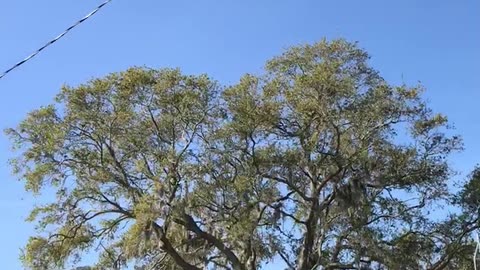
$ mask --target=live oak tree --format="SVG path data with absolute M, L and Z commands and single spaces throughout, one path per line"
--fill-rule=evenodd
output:
M 474 246 L 470 233 L 478 228 L 477 204 L 480 200 L 480 172 L 472 173 L 472 180 L 457 194 L 451 194 L 447 186 L 453 173 L 446 159 L 451 152 L 461 149 L 460 137 L 449 135 L 447 118 L 433 112 L 421 98 L 422 88 L 388 84 L 368 63 L 369 56 L 355 44 L 339 40 L 292 48 L 267 63 L 263 76 L 244 75 L 236 86 L 223 87 L 205 75 L 195 76 L 183 75 L 179 70 L 135 68 L 96 79 L 75 87 L 63 87 L 54 104 L 33 111 L 14 129 L 7 130 L 20 155 L 11 161 L 15 172 L 24 183 L 27 191 L 48 196 L 55 193 L 52 203 L 35 208 L 28 220 L 36 222 L 38 233 L 26 245 L 21 259 L 30 269 L 62 269 L 87 254 L 99 254 L 96 269 L 121 269 L 131 262 L 141 269 L 224 269 L 247 270 L 259 269 L 271 261 L 281 261 L 289 269 L 471 269 Z M 455 205 L 459 214 L 444 217 L 438 206 L 445 203 Z

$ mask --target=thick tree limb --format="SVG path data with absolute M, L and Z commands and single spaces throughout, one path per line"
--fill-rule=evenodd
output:
M 183 258 L 178 253 L 172 245 L 162 228 L 157 224 L 153 222 L 153 226 L 161 242 L 161 247 L 165 252 L 169 254 L 176 264 L 184 270 L 201 270 L 201 268 L 199 268 L 189 263 Z
M 209 243 L 213 245 L 224 254 L 227 258 L 232 264 L 233 268 L 236 270 L 246 270 L 245 266 L 241 262 L 231 249 L 226 246 L 221 240 L 217 238 L 213 235 L 202 230 L 195 222 L 191 216 L 184 214 L 183 216 L 183 220 L 179 219 L 175 219 L 175 222 L 183 226 L 188 230 L 193 232 L 199 236 L 204 239 Z

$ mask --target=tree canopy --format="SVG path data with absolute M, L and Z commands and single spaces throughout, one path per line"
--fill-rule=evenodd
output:
M 281 261 L 287 269 L 472 269 L 474 245 L 470 233 L 478 228 L 478 204 L 480 200 L 480 171 L 476 169 L 465 186 L 455 195 L 448 187 L 454 171 L 448 164 L 449 154 L 462 148 L 460 136 L 453 136 L 446 117 L 433 111 L 423 99 L 421 86 L 391 85 L 368 63 L 370 56 L 355 43 L 336 40 L 294 47 L 267 62 L 264 75 L 244 75 L 236 85 L 224 86 L 206 75 L 186 75 L 175 69 L 134 68 L 93 80 L 75 87 L 64 86 L 53 104 L 32 111 L 16 128 L 7 130 L 17 150 L 12 166 L 28 191 L 34 194 L 56 194 L 51 203 L 34 208 L 28 220 L 37 224 L 38 233 L 26 244 L 21 259 L 29 269 L 60 269 L 77 262 L 86 254 L 98 253 L 98 263 L 91 269 L 123 269 L 130 263 L 141 269 L 223 269 L 246 270 L 260 269 L 268 263 Z M 455 206 L 456 214 L 445 215 L 441 205 Z

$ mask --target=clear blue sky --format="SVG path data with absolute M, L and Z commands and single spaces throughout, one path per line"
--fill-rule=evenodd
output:
M 50 102 L 62 84 L 77 84 L 93 77 L 124 69 L 133 65 L 146 65 L 154 67 L 180 67 L 185 73 L 207 73 L 224 84 L 235 83 L 244 72 L 259 73 L 265 61 L 289 46 L 307 42 L 313 42 L 325 37 L 329 39 L 340 37 L 359 42 L 372 56 L 372 63 L 391 83 L 414 83 L 421 81 L 428 90 L 426 95 L 433 108 L 448 115 L 464 138 L 466 150 L 452 159 L 453 165 L 462 172 L 468 172 L 480 159 L 480 105 L 480 0 L 448 0 L 346 1 L 290 0 L 204 1 L 114 0 L 111 4 L 40 55 L 0 81 L 0 128 L 15 126 L 28 111 Z M 19 0 L 12 1 L 2 0 L 0 7 L 0 70 L 5 69 L 25 56 L 96 6 L 100 1 L 77 1 L 54 0 L 45 1 Z M 6 161 L 12 156 L 9 143 L 4 135 L 0 135 L 0 254 L 2 269 L 22 269 L 18 261 L 19 249 L 33 232 L 33 225 L 23 222 L 35 199 L 24 194 L 22 184 L 14 180 Z

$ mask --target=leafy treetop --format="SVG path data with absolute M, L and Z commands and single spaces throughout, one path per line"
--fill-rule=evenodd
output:
M 369 56 L 355 44 L 340 39 L 292 48 L 268 62 L 264 76 L 244 75 L 236 86 L 222 87 L 206 75 L 190 76 L 173 69 L 133 68 L 73 87 L 64 87 L 53 104 L 33 111 L 14 129 L 6 130 L 20 154 L 11 162 L 15 172 L 25 184 L 26 190 L 36 194 L 53 189 L 56 195 L 52 203 L 35 208 L 28 219 L 37 223 L 38 235 L 30 238 L 21 259 L 30 269 L 63 269 L 66 264 L 79 262 L 82 255 L 94 250 L 100 254 L 95 269 L 120 269 L 130 262 L 142 269 L 221 269 L 254 270 L 273 260 L 282 260 L 288 269 L 470 269 L 473 246 L 468 233 L 478 228 L 478 172 L 460 194 L 453 196 L 446 187 L 452 173 L 446 159 L 450 153 L 461 148 L 460 137 L 447 135 L 447 117 L 433 112 L 421 98 L 422 87 L 391 86 L 368 63 Z M 443 199 L 459 206 L 463 212 L 439 221 L 428 214 Z

